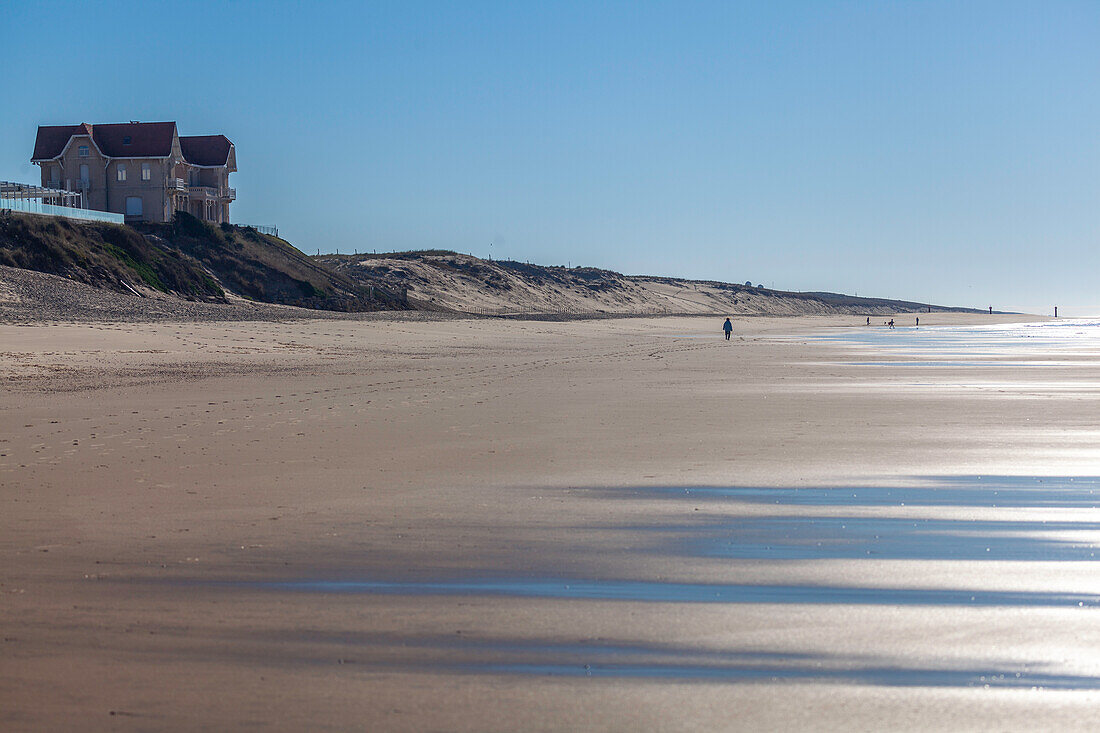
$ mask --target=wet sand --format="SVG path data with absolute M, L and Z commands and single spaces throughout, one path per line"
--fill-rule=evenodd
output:
M 0 726 L 12 730 L 301 729 L 441 730 L 688 729 L 1090 729 L 1100 706 L 1100 581 L 1093 554 L 1099 547 L 1100 353 L 1067 347 L 970 350 L 956 338 L 913 345 L 920 333 L 833 338 L 855 318 L 749 319 L 736 322 L 733 342 L 721 339 L 720 319 L 666 318 L 550 323 L 483 320 L 0 325 L 3 430 L 0 439 Z M 1008 319 L 929 314 L 921 326 Z

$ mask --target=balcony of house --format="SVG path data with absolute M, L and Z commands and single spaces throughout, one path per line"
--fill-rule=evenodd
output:
M 63 181 L 59 180 L 50 180 L 46 182 L 45 187 L 54 190 L 67 190 L 71 192 L 86 192 L 91 188 L 90 180 L 84 179 L 67 179 Z
M 197 201 L 230 201 L 235 200 L 236 194 L 234 188 L 212 186 L 194 185 L 189 185 L 187 188 L 190 199 Z
M 171 191 L 187 192 L 188 186 L 184 179 L 171 177 L 166 180 L 166 188 Z

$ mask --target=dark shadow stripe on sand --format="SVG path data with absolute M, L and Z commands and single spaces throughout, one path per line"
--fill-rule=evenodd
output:
M 1066 368 L 1092 364 L 1094 362 L 1084 361 L 1037 361 L 1033 360 L 1001 361 L 973 359 L 952 361 L 946 360 L 912 361 L 875 361 L 831 362 L 832 363 L 853 366 L 888 367 L 999 367 L 1010 368 L 1029 367 Z
M 721 522 L 699 522 L 676 526 L 630 527 L 634 530 L 668 535 L 669 539 L 658 551 L 663 553 L 678 550 L 689 556 L 747 559 L 876 559 L 1078 562 L 1096 561 L 1100 552 L 1100 523 L 1093 522 L 952 520 L 846 516 L 842 517 L 750 517 Z M 1082 537 L 1098 540 L 1096 544 L 1081 541 Z M 1061 533 L 1068 533 L 1069 539 L 1057 537 Z
M 799 506 L 894 506 L 1052 508 L 1100 508 L 1100 480 L 1096 477 L 1033 477 L 1011 476 L 938 477 L 915 477 L 924 485 L 896 487 L 830 487 L 782 488 L 741 486 L 721 487 L 706 486 L 690 487 L 639 487 L 624 489 L 592 489 L 596 495 L 623 498 L 635 498 L 648 496 L 696 500 L 731 500 L 748 503 Z
M 329 580 L 304 580 L 233 584 L 282 591 L 340 594 L 465 596 L 504 596 L 508 597 L 682 603 L 887 605 L 906 606 L 942 606 L 1091 607 L 1100 606 L 1100 596 L 1080 593 L 946 589 L 914 589 L 800 585 L 750 585 L 679 583 L 619 580 L 561 579 L 469 579 L 448 581 L 416 582 Z
M 818 682 L 903 687 L 983 687 L 1021 689 L 1092 690 L 1100 689 L 1100 678 L 1084 676 L 1002 671 L 989 669 L 924 669 L 897 667 L 873 667 L 854 669 L 824 669 L 820 667 L 755 668 L 743 666 L 673 664 L 592 664 L 578 665 L 564 664 L 486 663 L 452 667 L 457 671 L 525 675 L 603 678 L 662 679 L 673 681 L 775 682 Z
M 281 630 L 278 639 L 295 638 L 307 643 L 329 643 L 339 649 L 339 664 L 416 672 L 579 677 L 598 679 L 642 679 L 655 681 L 747 683 L 766 682 L 805 682 L 902 687 L 982 687 L 1016 689 L 1100 690 L 1100 677 L 1052 672 L 1044 664 L 998 659 L 964 660 L 951 667 L 904 665 L 877 656 L 787 652 L 752 649 L 725 649 L 614 639 L 565 640 L 508 638 L 489 636 L 418 636 L 343 633 L 329 634 Z

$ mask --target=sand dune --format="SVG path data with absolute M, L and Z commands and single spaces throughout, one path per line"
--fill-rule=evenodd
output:
M 926 305 L 904 301 L 856 297 L 827 293 L 795 293 L 750 284 L 622 274 L 601 269 L 553 267 L 518 262 L 485 260 L 464 254 L 432 251 L 381 255 L 322 255 L 314 258 L 328 268 L 366 284 L 379 283 L 392 289 L 405 288 L 413 305 L 424 309 L 495 315 L 502 314 L 584 316 L 613 314 L 624 315 L 801 315 L 852 314 L 879 315 L 926 310 Z M 936 307 L 936 311 L 957 311 L 965 309 Z

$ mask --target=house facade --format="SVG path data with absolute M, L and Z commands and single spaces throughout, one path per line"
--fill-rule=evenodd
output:
M 127 221 L 170 222 L 176 211 L 185 211 L 205 221 L 219 223 L 230 221 L 229 205 L 235 198 L 235 190 L 229 186 L 229 174 L 237 170 L 234 145 L 223 135 L 179 137 L 175 122 L 132 122 L 117 124 L 83 124 L 67 126 L 39 126 L 31 162 L 40 166 L 42 187 L 80 192 L 83 208 L 124 214 Z

